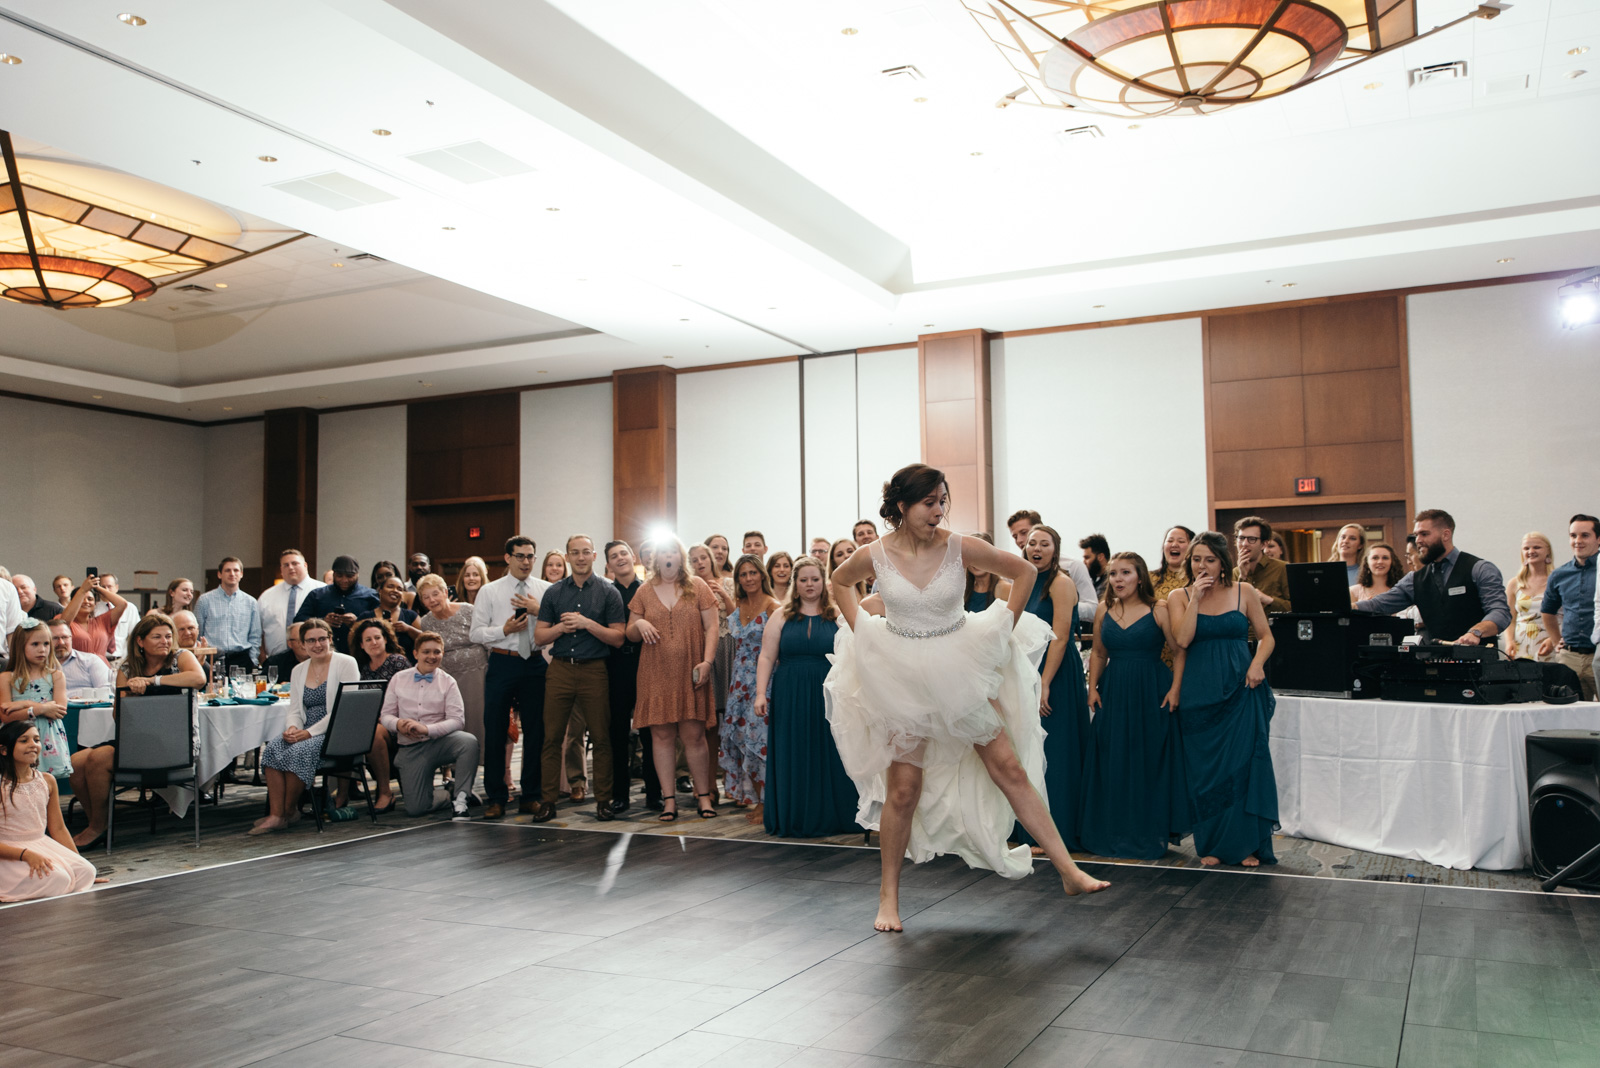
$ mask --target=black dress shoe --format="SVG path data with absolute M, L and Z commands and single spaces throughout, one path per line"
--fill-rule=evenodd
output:
M 611 804 L 607 803 L 597 804 L 595 815 L 596 820 L 606 822 L 615 820 L 616 816 Z
M 645 802 L 645 807 L 649 810 L 659 812 L 664 811 L 664 801 L 659 798 L 655 798 L 651 799 L 647 798 Z
M 692 792 L 693 788 L 692 780 L 687 776 L 680 776 L 676 781 L 676 787 L 679 792 Z
M 532 813 L 530 822 L 537 823 L 541 823 L 548 822 L 554 819 L 556 815 L 556 807 L 554 803 L 548 804 L 540 803 L 538 808 Z
M 630 806 L 629 802 L 627 798 L 618 798 L 612 801 L 609 809 L 613 815 L 620 815 L 628 810 Z

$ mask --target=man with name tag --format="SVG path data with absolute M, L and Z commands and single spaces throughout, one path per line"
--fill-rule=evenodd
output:
M 1414 604 L 1421 613 L 1425 640 L 1475 646 L 1490 642 L 1512 622 L 1503 579 L 1497 566 L 1453 546 L 1455 521 L 1449 513 L 1436 508 L 1419 512 L 1413 523 L 1420 569 L 1406 575 L 1392 589 L 1355 605 L 1353 611 L 1392 615 Z

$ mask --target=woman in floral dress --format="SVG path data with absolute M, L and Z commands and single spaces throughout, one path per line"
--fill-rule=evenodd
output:
M 745 817 L 752 823 L 762 822 L 768 735 L 767 716 L 755 713 L 757 667 L 766 623 L 776 604 L 771 595 L 770 580 L 758 557 L 747 554 L 739 559 L 735 568 L 737 597 L 734 610 L 726 621 L 736 644 L 730 666 L 730 682 L 722 728 L 720 762 L 724 772 L 724 790 L 739 808 L 751 808 Z

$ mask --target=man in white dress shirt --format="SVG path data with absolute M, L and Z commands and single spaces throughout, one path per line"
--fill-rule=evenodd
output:
M 0 643 L 8 647 L 0 650 L 0 665 L 6 665 L 9 654 L 9 637 L 27 614 L 22 609 L 16 587 L 9 581 L 2 581 L 0 585 L 0 631 L 5 637 Z
M 279 568 L 281 581 L 265 590 L 257 600 L 261 616 L 262 646 L 260 661 L 264 664 L 267 658 L 288 652 L 287 629 L 308 593 L 326 584 L 309 576 L 307 563 L 303 554 L 297 549 L 290 548 L 280 552 Z
M 1083 562 L 1066 552 L 1061 552 L 1061 566 L 1077 590 L 1079 596 L 1078 609 L 1079 621 L 1093 623 L 1098 599 L 1094 584 Z M 1040 513 L 1033 510 L 1021 510 L 1012 514 L 1007 523 L 1008 529 L 1020 552 L 1024 552 L 1028 536 L 1033 527 L 1043 523 Z
M 510 708 L 514 700 L 518 708 L 524 757 L 520 779 L 522 799 L 518 812 L 541 815 L 540 755 L 544 736 L 543 710 L 547 663 L 532 640 L 540 599 L 550 584 L 531 575 L 538 557 L 534 540 L 517 534 L 505 544 L 506 575 L 483 586 L 474 603 L 471 639 L 488 650 L 489 660 L 485 685 L 483 766 L 486 819 L 500 819 L 510 798 L 505 779 Z

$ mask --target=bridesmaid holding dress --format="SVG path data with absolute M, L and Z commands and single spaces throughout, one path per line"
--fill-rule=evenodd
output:
M 826 713 L 823 684 L 831 668 L 830 659 L 839 627 L 838 610 L 829 597 L 823 564 L 812 557 L 803 557 L 795 563 L 793 577 L 794 593 L 764 634 L 756 681 L 755 713 L 768 718 L 769 734 L 764 826 L 768 835 L 808 838 L 861 832 L 856 820 L 859 798 L 855 785 L 845 772 Z
M 1085 849 L 1100 856 L 1156 860 L 1166 855 L 1169 838 L 1189 831 L 1187 794 L 1183 774 L 1181 738 L 1176 713 L 1185 660 L 1181 651 L 1171 672 L 1160 656 L 1170 640 L 1168 609 L 1157 603 L 1147 567 L 1138 553 L 1124 552 L 1113 555 L 1107 564 L 1108 586 L 1105 602 L 1097 607 L 1088 686 L 1088 703 L 1095 711 L 1084 769 L 1084 796 L 1081 840 Z
M 730 683 L 721 730 L 720 764 L 724 772 L 724 790 L 737 807 L 748 808 L 746 819 L 753 823 L 762 823 L 768 744 L 768 724 L 765 715 L 758 715 L 755 709 L 757 669 L 766 623 L 777 604 L 770 595 L 769 578 L 758 557 L 746 554 L 739 559 L 734 570 L 738 592 L 733 613 L 728 618 L 728 627 L 736 642 L 730 672 Z
M 1271 837 L 1277 825 L 1277 794 L 1267 732 L 1276 702 L 1263 668 L 1275 644 L 1254 587 L 1234 580 L 1227 538 L 1210 530 L 1196 537 L 1186 563 L 1191 585 L 1170 595 L 1168 602 L 1170 624 L 1177 647 L 1186 651 L 1180 712 L 1185 770 L 1192 810 L 1194 847 L 1203 865 L 1240 864 L 1247 867 L 1276 863 Z M 1261 636 L 1253 659 L 1246 638 L 1252 629 Z
M 1053 637 L 1040 664 L 1042 686 L 1039 713 L 1044 728 L 1045 790 L 1051 816 L 1069 850 L 1079 850 L 1084 758 L 1090 744 L 1090 723 L 1084 673 L 1077 637 L 1078 595 L 1075 585 L 1061 568 L 1059 533 L 1048 525 L 1034 525 L 1024 545 L 1024 557 L 1040 572 L 1025 609 L 1052 628 Z M 1044 856 L 1044 850 L 1018 822 L 1013 829 L 1013 839 L 1029 845 L 1034 856 Z M 1010 594 L 1010 582 L 1000 582 L 995 600 L 1006 601 Z

